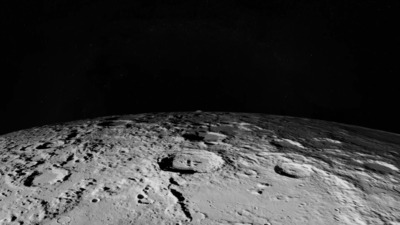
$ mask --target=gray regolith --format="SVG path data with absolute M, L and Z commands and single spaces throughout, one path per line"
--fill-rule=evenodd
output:
M 262 225 L 297 224 L 400 225 L 400 182 L 399 159 L 400 135 L 381 131 L 337 123 L 310 119 L 250 113 L 197 112 L 152 113 L 131 115 L 119 115 L 43 126 L 14 132 L 0 136 L 0 224 L 92 225 L 107 224 L 149 224 L 168 225 L 185 224 Z

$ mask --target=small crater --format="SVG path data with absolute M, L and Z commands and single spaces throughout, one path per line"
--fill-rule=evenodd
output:
M 142 190 L 147 194 L 148 193 L 151 187 L 148 185 Z
M 65 140 L 69 141 L 70 140 L 74 139 L 78 136 L 79 132 L 76 130 L 71 130 L 70 134 L 67 136 Z
M 144 195 L 140 195 L 136 196 L 138 197 L 138 203 L 141 204 L 150 204 L 154 203 L 154 200 L 151 199 L 143 196 Z
M 284 200 L 287 198 L 285 196 L 281 195 L 277 195 L 276 198 L 278 200 Z
M 298 203 L 298 207 L 303 207 L 307 205 L 307 203 L 303 202 L 299 204 Z
M 33 173 L 26 178 L 24 182 L 23 181 L 24 186 L 29 187 L 31 187 L 33 184 L 34 179 L 39 175 L 41 174 L 37 171 L 34 171 Z
M 36 147 L 36 149 L 47 149 L 53 147 L 53 143 L 49 142 L 46 142 Z
M 62 216 L 58 218 L 57 221 L 59 224 L 64 225 L 69 224 L 69 223 L 71 220 L 71 218 L 67 216 Z
M 5 191 L 1 191 L 0 194 L 0 198 L 5 198 L 9 196 L 11 196 L 9 195 L 13 192 L 9 190 L 3 190 Z
M 103 186 L 103 191 L 107 191 L 112 190 L 110 188 L 105 186 L 104 188 Z
M 257 171 L 249 169 L 244 170 L 243 172 L 245 175 L 253 177 L 258 175 Z
M 259 186 L 257 187 L 264 188 L 272 186 L 270 183 L 260 183 L 256 185 Z

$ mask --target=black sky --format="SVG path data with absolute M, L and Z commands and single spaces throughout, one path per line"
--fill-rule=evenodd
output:
M 1 72 L 0 89 L 2 100 L 0 108 L 0 134 L 40 125 L 108 115 L 166 111 L 219 111 L 258 112 L 330 120 L 400 133 L 399 86 L 395 75 L 399 74 L 399 40 L 397 18 L 399 1 L 301 0 L 297 1 L 279 0 L 126 0 L 122 1 L 100 0 L 37 0 L 33 1 L 3 1 L 1 9 L 3 28 L 2 54 L 5 62 Z

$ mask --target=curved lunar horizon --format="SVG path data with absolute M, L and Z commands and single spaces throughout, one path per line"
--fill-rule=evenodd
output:
M 17 131 L 0 136 L 0 224 L 44 224 L 48 225 L 87 224 L 172 224 L 270 225 L 285 224 L 369 224 L 400 225 L 400 164 L 399 157 L 400 135 L 366 128 L 320 120 L 253 113 L 209 112 L 191 112 L 168 112 L 110 116 L 43 126 Z

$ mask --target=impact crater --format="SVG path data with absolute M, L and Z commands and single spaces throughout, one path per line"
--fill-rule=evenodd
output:
M 194 149 L 192 150 L 186 150 L 170 154 L 166 156 L 161 158 L 158 163 L 161 170 L 180 173 L 186 174 L 201 173 L 205 173 L 214 171 L 220 168 L 224 164 L 224 160 L 218 155 L 212 152 L 201 150 Z

